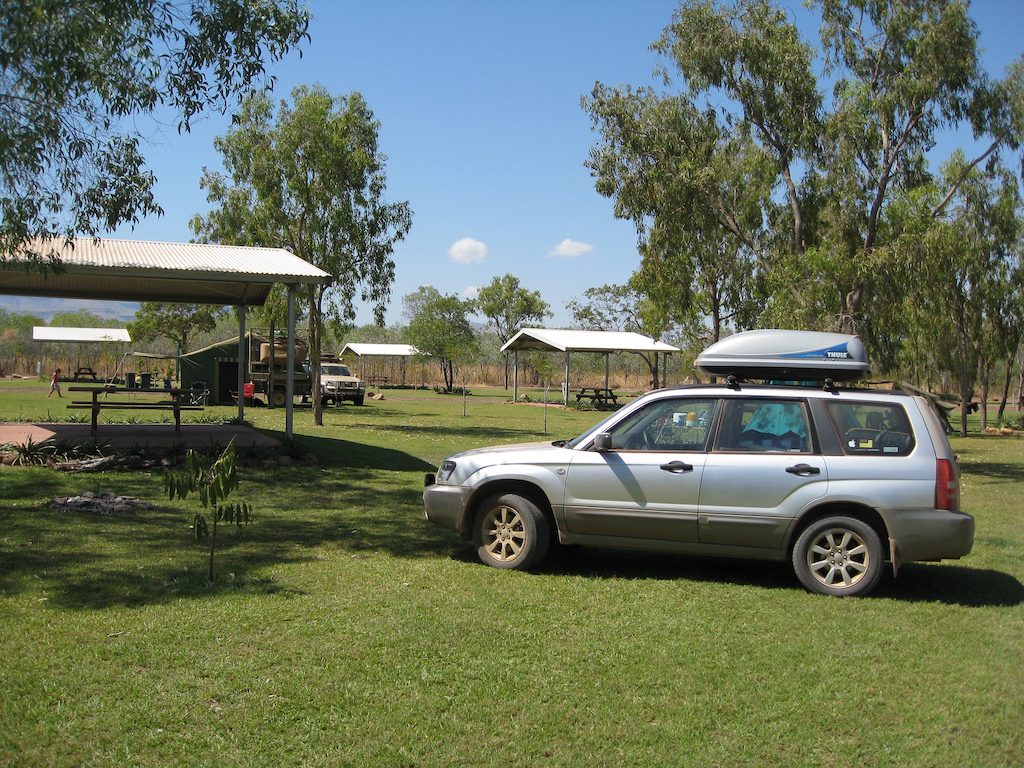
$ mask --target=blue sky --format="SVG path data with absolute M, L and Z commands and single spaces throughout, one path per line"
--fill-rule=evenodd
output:
M 571 322 L 565 304 L 595 285 L 624 282 L 640 263 L 632 224 L 614 219 L 611 202 L 597 194 L 584 163 L 595 138 L 579 100 L 598 80 L 608 84 L 649 84 L 658 59 L 648 48 L 668 23 L 677 4 L 666 0 L 610 1 L 469 0 L 342 2 L 320 0 L 309 3 L 314 17 L 301 58 L 294 54 L 270 68 L 277 79 L 274 98 L 287 98 L 294 85 L 320 83 L 335 95 L 360 90 L 381 122 L 380 145 L 388 157 L 389 199 L 408 200 L 414 212 L 412 231 L 395 253 L 397 271 L 387 323 L 401 323 L 401 297 L 424 284 L 461 296 L 505 273 L 517 274 L 525 288 L 539 291 L 555 313 L 552 326 Z M 188 218 L 207 207 L 198 183 L 203 167 L 220 168 L 212 140 L 227 131 L 228 117 L 212 114 L 183 135 L 141 120 L 138 125 L 150 141 L 145 154 L 159 181 L 155 193 L 166 214 L 115 231 L 115 237 L 170 241 L 189 239 Z M 984 66 L 997 77 L 1021 51 L 1019 32 L 1024 26 L 1024 1 L 984 0 L 973 4 L 972 15 L 980 26 Z M 800 3 L 788 3 L 807 40 L 817 41 L 816 21 Z M 371 321 L 369 308 L 360 309 L 359 322 Z

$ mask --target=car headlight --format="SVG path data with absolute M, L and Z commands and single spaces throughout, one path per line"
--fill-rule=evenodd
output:
M 451 460 L 445 460 L 440 466 L 437 476 L 437 482 L 445 482 L 450 478 L 456 467 L 456 463 Z

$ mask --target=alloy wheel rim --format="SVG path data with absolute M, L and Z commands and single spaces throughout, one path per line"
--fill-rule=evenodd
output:
M 506 562 L 514 560 L 520 556 L 526 543 L 526 532 L 522 517 L 515 509 L 506 505 L 501 505 L 487 513 L 483 526 L 484 540 L 484 547 L 490 557 L 501 562 Z
M 863 538 L 854 531 L 846 528 L 831 528 L 824 531 L 815 538 L 807 552 L 807 564 L 811 573 L 821 584 L 834 589 L 848 589 L 854 586 L 864 578 L 871 564 L 869 550 Z

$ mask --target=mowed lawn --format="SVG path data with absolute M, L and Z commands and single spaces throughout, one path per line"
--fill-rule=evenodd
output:
M 552 557 L 537 574 L 485 568 L 455 535 L 423 521 L 422 476 L 455 450 L 490 444 L 572 436 L 603 415 L 504 403 L 504 393 L 475 392 L 468 398 L 385 390 L 385 400 L 326 409 L 325 427 L 313 427 L 308 409 L 296 412 L 297 438 L 318 460 L 286 467 L 244 467 L 238 497 L 255 505 L 256 524 L 224 533 L 213 587 L 205 583 L 205 546 L 190 539 L 188 510 L 165 500 L 159 471 L 68 475 L 44 468 L 0 468 L 0 765 L 19 766 L 686 766 L 1007 766 L 1024 764 L 1024 440 L 1016 437 L 954 439 L 964 469 L 963 506 L 977 517 L 976 548 L 964 561 L 909 565 L 868 598 L 843 600 L 805 593 L 785 564 L 574 550 Z M 134 515 L 99 516 L 50 510 L 49 499 L 88 490 L 131 494 L 155 505 Z M 0 383 L 0 420 L 67 415 L 38 382 L 14 384 Z M 280 432 L 284 412 L 253 409 L 246 414 L 258 427 Z

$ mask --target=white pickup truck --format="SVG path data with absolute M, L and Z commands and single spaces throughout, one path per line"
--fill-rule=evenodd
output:
M 320 369 L 321 399 L 324 404 L 332 402 L 337 405 L 344 400 L 350 400 L 356 405 L 364 405 L 366 389 L 365 382 L 354 375 L 347 365 L 334 362 L 321 362 Z

